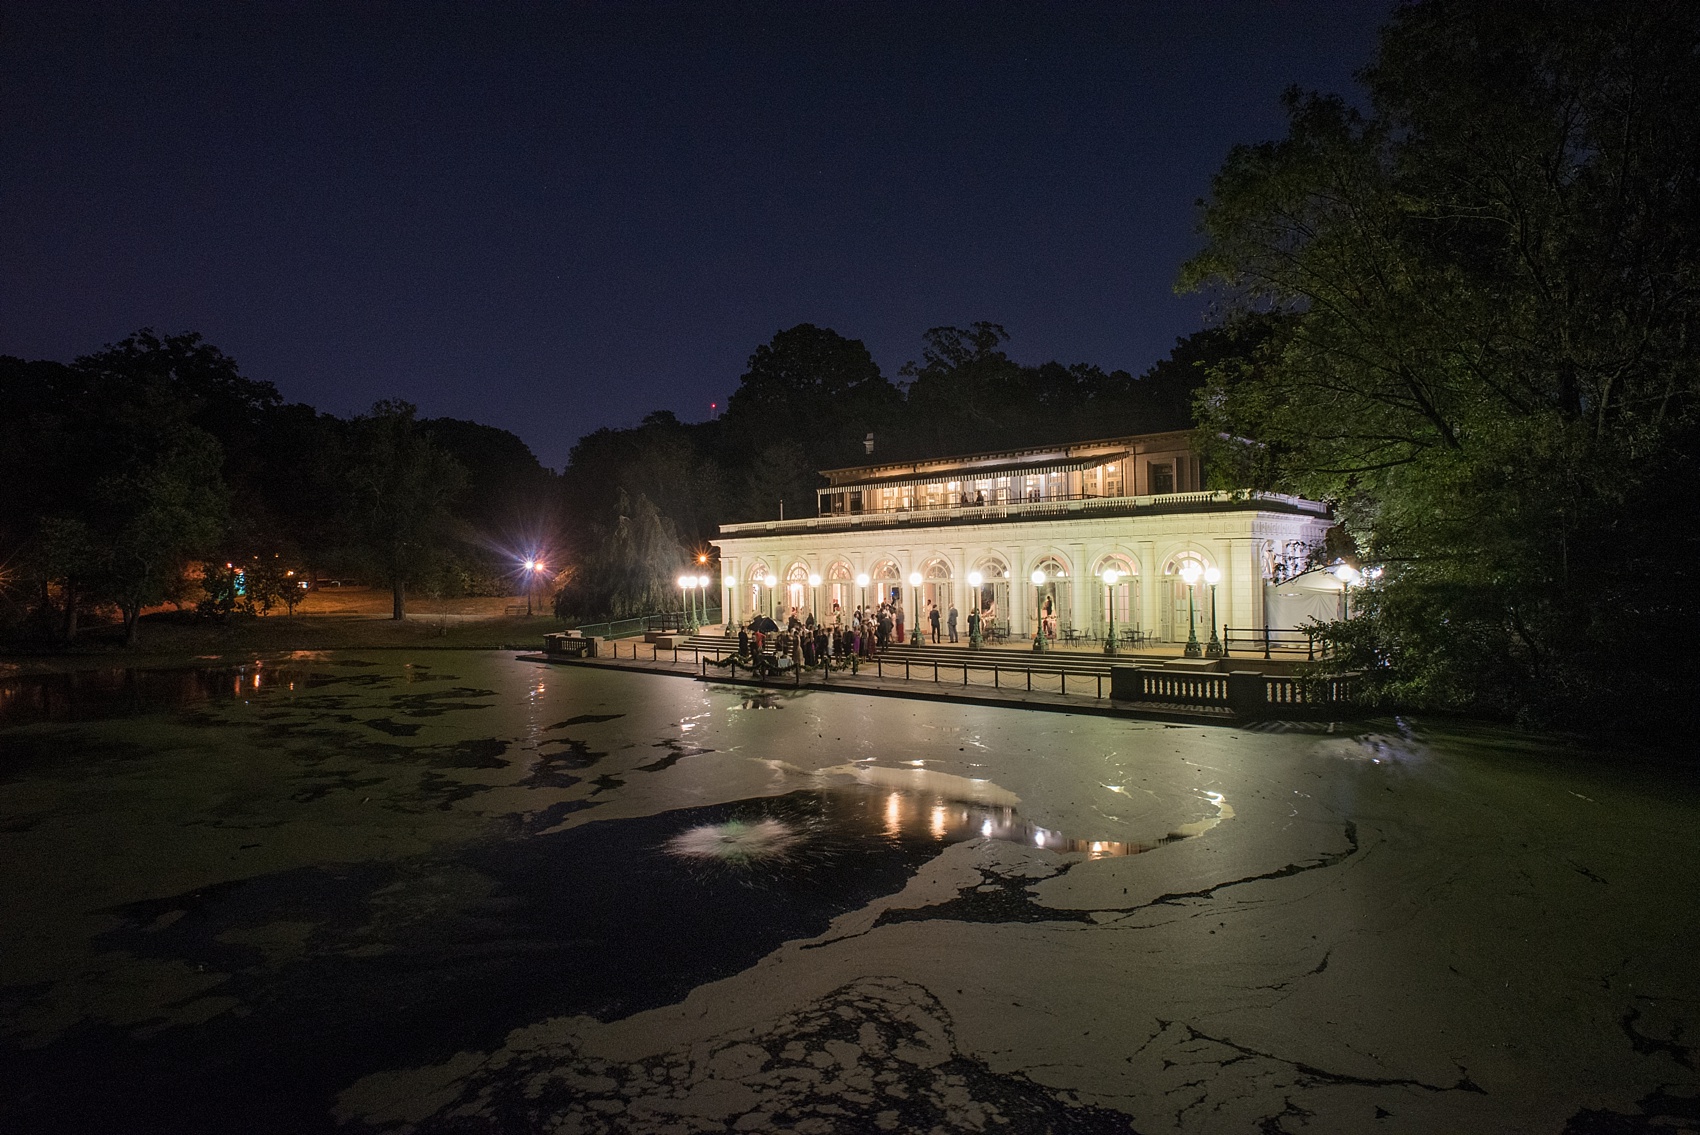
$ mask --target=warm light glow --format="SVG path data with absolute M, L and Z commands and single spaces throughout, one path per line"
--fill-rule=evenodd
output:
M 768 587 L 772 588 L 776 587 L 779 581 L 777 577 L 770 573 L 761 581 Z
M 822 577 L 817 574 L 811 574 L 808 578 L 809 585 L 812 587 L 819 587 L 822 581 Z
M 917 570 L 910 574 L 909 579 L 911 586 L 918 587 L 922 584 L 923 578 Z
M 1112 587 L 1116 585 L 1120 577 L 1120 573 L 1115 568 L 1108 568 L 1103 571 L 1102 578 L 1105 584 Z
M 969 585 L 976 588 L 980 587 L 983 582 L 983 575 L 979 572 L 970 572 L 967 578 Z
M 726 587 L 731 587 L 735 586 L 736 582 L 735 578 L 729 575 L 724 577 L 723 578 L 723 582 Z
M 929 828 L 932 835 L 935 839 L 942 840 L 945 836 L 947 830 L 946 819 L 946 811 L 943 805 L 935 804 L 931 811 Z
M 1221 572 L 1214 566 L 1210 566 L 1205 569 L 1203 575 L 1204 581 L 1209 585 L 1213 586 L 1219 583 L 1221 579 Z
M 1046 581 L 1047 577 L 1045 572 L 1041 569 L 1035 569 L 1030 576 L 1031 582 L 1036 586 L 1042 586 Z
M 856 581 L 857 585 L 862 588 L 867 587 L 870 581 L 869 575 L 865 573 L 857 574 Z
M 709 586 L 711 581 L 709 576 L 705 575 L 701 575 L 697 577 L 698 586 L 699 586 L 705 589 Z
M 1202 574 L 1202 570 L 1195 561 L 1187 561 L 1180 570 L 1180 574 L 1185 583 L 1190 587 L 1196 584 Z
M 699 554 L 698 559 L 698 564 L 706 564 L 708 558 L 706 554 Z
M 1332 568 L 1331 572 L 1344 584 L 1349 587 L 1362 583 L 1363 575 L 1349 564 L 1341 563 Z

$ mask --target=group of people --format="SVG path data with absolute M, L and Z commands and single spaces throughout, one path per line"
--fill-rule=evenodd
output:
M 812 613 L 801 618 L 793 611 L 783 628 L 771 631 L 760 629 L 763 623 L 773 627 L 772 621 L 759 616 L 738 630 L 738 655 L 745 657 L 773 655 L 789 659 L 798 667 L 848 665 L 849 658 L 873 659 L 894 643 L 902 644 L 906 638 L 905 615 L 902 604 L 889 601 L 847 612 L 835 601 L 830 617 L 817 620 Z M 929 600 L 922 615 L 934 642 L 959 642 L 959 612 L 953 602 L 946 613 Z M 971 640 L 976 638 L 987 614 L 971 610 L 968 617 L 968 630 Z

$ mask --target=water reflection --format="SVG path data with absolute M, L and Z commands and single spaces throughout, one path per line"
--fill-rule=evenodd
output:
M 838 859 L 848 847 L 888 846 L 925 854 L 970 839 L 993 839 L 1096 859 L 1137 854 L 1158 844 L 1081 838 L 1031 823 L 1019 816 L 1014 795 L 987 783 L 935 774 L 945 780 L 983 786 L 980 794 L 1001 798 L 997 803 L 935 791 L 918 791 L 880 786 L 868 782 L 739 802 L 730 817 L 716 824 L 700 824 L 679 831 L 660 846 L 665 854 L 699 867 L 765 875 L 809 870 L 822 863 Z

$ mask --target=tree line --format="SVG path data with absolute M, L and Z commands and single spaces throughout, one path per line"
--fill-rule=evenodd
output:
M 315 575 L 356 578 L 392 590 L 394 617 L 404 617 L 408 595 L 514 594 L 520 561 L 536 557 L 547 563 L 558 614 L 587 620 L 648 613 L 676 606 L 678 572 L 705 554 L 719 523 L 812 512 L 819 469 L 867 461 L 864 440 L 872 432 L 878 460 L 897 460 L 1125 432 L 1187 427 L 1202 360 L 1220 353 L 1226 333 L 1200 332 L 1140 378 L 1088 365 L 1022 365 L 1007 357 L 1002 327 L 982 323 L 927 331 L 922 360 L 887 378 L 861 342 L 807 323 L 779 332 L 754 351 L 723 416 L 692 424 L 659 410 L 631 429 L 600 429 L 580 439 L 561 475 L 542 467 L 521 438 L 471 421 L 419 418 L 413 405 L 386 400 L 347 420 L 284 401 L 273 384 L 244 377 L 236 361 L 195 333 L 162 336 L 146 329 L 70 363 L 0 357 L 0 479 L 9 502 L 0 516 L 0 604 L 16 630 L 71 640 L 90 611 L 116 611 L 133 643 L 142 610 L 169 602 L 214 618 L 296 605 L 301 581 Z
M 82 613 L 116 610 L 132 643 L 141 610 L 170 601 L 221 618 L 239 609 L 292 608 L 310 572 L 357 576 L 392 589 L 395 617 L 402 618 L 409 588 L 439 594 L 508 594 L 513 550 L 554 530 L 558 481 L 513 434 L 469 421 L 421 420 L 406 402 L 385 401 L 346 421 L 284 400 L 273 384 L 245 378 L 234 360 L 194 333 L 164 336 L 146 329 L 68 364 L 0 357 L 0 480 L 7 502 L 0 514 L 0 595 L 16 630 L 75 639 Z
M 887 461 L 905 461 L 1143 432 L 1191 428 L 1193 396 L 1203 382 L 1204 363 L 1244 352 L 1244 331 L 1206 330 L 1180 340 L 1171 355 L 1138 376 L 1089 364 L 1019 364 L 1004 351 L 1008 335 L 997 323 L 979 322 L 967 328 L 937 327 L 925 332 L 922 357 L 888 378 L 862 342 L 808 323 L 781 330 L 754 351 L 722 416 L 687 424 L 668 411 L 652 412 L 634 428 L 597 430 L 577 442 L 563 475 L 564 513 L 573 518 L 568 541 L 574 570 L 563 580 L 557 603 L 565 615 L 635 615 L 676 603 L 679 570 L 705 556 L 720 523 L 815 515 L 820 470 Z
M 1422 1 L 1402 5 L 1382 33 L 1377 59 L 1361 75 L 1361 105 L 1328 95 L 1289 91 L 1285 137 L 1232 151 L 1202 206 L 1203 249 L 1182 271 L 1181 286 L 1212 291 L 1229 327 L 1253 328 L 1264 340 L 1249 357 L 1213 367 L 1197 408 L 1218 476 L 1238 484 L 1275 486 L 1333 502 L 1366 558 L 1384 565 L 1382 580 L 1359 598 L 1360 617 L 1331 629 L 1344 666 L 1364 671 L 1388 705 L 1441 707 L 1580 728 L 1679 711 L 1694 684 L 1700 437 L 1700 6 L 1675 0 Z

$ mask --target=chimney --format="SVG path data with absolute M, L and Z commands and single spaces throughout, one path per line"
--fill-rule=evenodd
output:
M 864 440 L 865 455 L 872 455 L 874 448 L 874 433 L 869 431 Z

